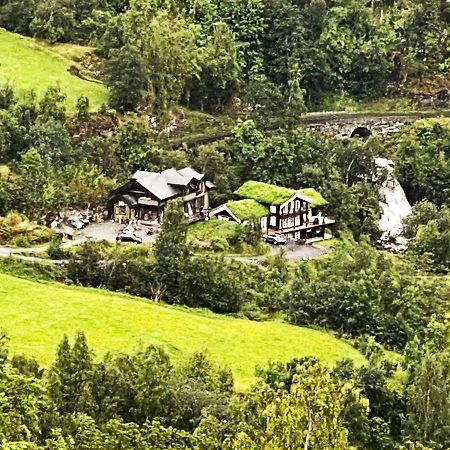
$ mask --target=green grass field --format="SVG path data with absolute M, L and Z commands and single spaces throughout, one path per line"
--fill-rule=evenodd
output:
M 82 47 L 71 45 L 62 45 L 50 46 L 29 38 L 12 33 L 0 28 L 0 83 L 10 83 L 20 95 L 29 90 L 34 90 L 39 98 L 50 85 L 58 85 L 67 96 L 67 108 L 73 111 L 77 98 L 82 95 L 86 95 L 90 101 L 91 109 L 96 109 L 108 100 L 108 92 L 104 86 L 96 83 L 83 80 L 70 74 L 67 70 L 74 63 L 70 58 L 81 54 L 86 50 Z
M 285 361 L 295 357 L 314 356 L 330 365 L 341 358 L 350 357 L 358 364 L 364 363 L 364 357 L 349 345 L 325 332 L 293 326 L 279 322 L 256 322 L 217 315 L 206 311 L 161 305 L 125 295 L 100 290 L 67 286 L 55 283 L 29 281 L 0 273 L 0 328 L 5 330 L 10 338 L 10 349 L 14 352 L 20 352 L 36 357 L 43 365 L 49 365 L 54 357 L 56 347 L 64 333 L 72 337 L 77 330 L 85 331 L 90 344 L 98 354 L 103 354 L 109 350 L 129 350 L 141 343 L 161 345 L 175 358 L 197 351 L 206 351 L 215 362 L 233 369 L 237 389 L 246 389 L 252 381 L 255 365 L 263 366 L 269 361 Z

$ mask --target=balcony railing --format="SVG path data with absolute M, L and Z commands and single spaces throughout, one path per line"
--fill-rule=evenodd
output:
M 319 223 L 315 224 L 311 222 L 308 224 L 305 223 L 301 225 L 294 225 L 286 227 L 271 227 L 269 226 L 270 229 L 274 229 L 281 232 L 288 232 L 304 230 L 311 229 L 324 226 L 332 225 L 336 223 L 336 221 L 331 219 L 325 218 L 325 220 L 320 220 Z

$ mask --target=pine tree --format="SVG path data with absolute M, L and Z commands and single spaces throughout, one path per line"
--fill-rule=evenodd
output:
M 164 216 L 164 220 L 161 232 L 158 237 L 155 244 L 154 251 L 157 263 L 157 268 L 160 278 L 164 285 L 167 298 L 170 302 L 174 303 L 179 302 L 183 292 L 184 268 L 189 259 L 189 248 L 187 244 L 187 231 L 188 223 L 184 216 L 181 199 L 168 204 Z
M 55 362 L 50 371 L 49 376 L 49 394 L 57 409 L 62 414 L 70 414 L 76 412 L 91 412 L 93 406 L 91 397 L 93 370 L 92 354 L 88 347 L 84 333 L 78 333 L 72 349 L 66 334 L 58 347 Z

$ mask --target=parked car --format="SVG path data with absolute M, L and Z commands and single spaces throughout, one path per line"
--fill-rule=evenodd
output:
M 79 230 L 85 227 L 86 224 L 81 220 L 77 217 L 73 217 L 69 219 L 69 223 L 74 229 Z
M 120 231 L 119 232 L 116 237 L 116 241 L 119 242 L 132 242 L 138 244 L 142 243 L 142 238 L 138 237 L 135 233 L 129 230 L 125 229 Z
M 284 234 L 278 233 L 275 233 L 264 236 L 265 243 L 266 242 L 275 245 L 282 245 L 286 244 L 287 240 L 287 239 Z

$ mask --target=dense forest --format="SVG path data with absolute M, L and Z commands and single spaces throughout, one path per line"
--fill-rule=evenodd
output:
M 399 92 L 409 81 L 446 74 L 450 66 L 448 43 L 450 8 L 446 0 L 393 0 L 364 2 L 353 0 L 185 0 L 181 1 L 163 0 L 100 0 L 84 1 L 62 0 L 3 0 L 0 4 L 0 25 L 9 30 L 53 42 L 72 42 L 93 45 L 98 55 L 104 58 L 101 70 L 111 92 L 111 106 L 123 112 L 151 104 L 155 112 L 165 111 L 177 102 L 196 108 L 214 111 L 223 110 L 236 96 L 257 115 L 268 113 L 281 122 L 290 122 L 305 109 L 320 105 L 331 95 L 344 93 L 360 98 Z
M 68 71 L 108 87 L 110 101 L 94 111 L 87 96 L 79 96 L 75 110 L 67 107 L 65 91 L 50 83 L 44 95 L 0 83 L 0 245 L 22 246 L 47 245 L 48 258 L 65 262 L 62 266 L 1 258 L 0 270 L 14 275 L 123 292 L 149 300 L 191 308 L 201 308 L 254 321 L 283 320 L 295 326 L 324 329 L 357 348 L 367 360 L 361 367 L 346 359 L 332 366 L 313 358 L 269 363 L 255 369 L 255 384 L 245 392 L 236 389 L 230 369 L 218 366 L 202 353 L 173 358 L 165 349 L 141 343 L 134 351 L 96 356 L 82 330 L 75 336 L 62 336 L 53 364 L 44 368 L 30 355 L 14 354 L 7 332 L 0 332 L 0 448 L 7 450 L 218 450 L 356 450 L 442 450 L 450 448 L 450 286 L 450 120 L 443 118 L 412 120 L 388 137 L 338 138 L 299 125 L 299 117 L 308 111 L 324 111 L 338 98 L 366 101 L 411 95 L 418 86 L 447 91 L 450 66 L 450 2 L 443 0 L 21 0 L 0 0 L 0 28 L 53 45 L 82 45 L 89 56 Z M 261 231 L 253 221 L 236 227 L 229 236 L 216 235 L 203 247 L 189 237 L 189 225 L 177 201 L 167 204 L 161 230 L 153 245 L 128 246 L 99 241 L 66 248 L 56 239 L 48 225 L 61 213 L 72 208 L 103 212 L 108 194 L 137 170 L 157 171 L 190 165 L 216 185 L 210 199 L 212 208 L 232 199 L 236 189 L 249 179 L 297 189 L 312 186 L 328 200 L 324 213 L 337 220 L 335 241 L 324 258 L 287 262 L 282 253 L 267 255 L 255 265 L 234 256 L 262 246 Z M 381 247 L 379 224 L 386 173 L 374 164 L 378 156 L 395 162 L 395 174 L 413 208 L 403 224 L 404 251 L 394 254 Z M 0 315 L 0 330 L 9 328 Z
M 203 353 L 174 364 L 163 350 L 152 346 L 139 348 L 130 354 L 112 353 L 96 360 L 82 333 L 77 335 L 72 346 L 66 336 L 58 346 L 55 362 L 45 375 L 35 360 L 19 355 L 8 355 L 6 339 L 1 340 L 0 385 L 2 395 L 0 423 L 0 437 L 3 449 L 60 450 L 84 449 L 89 450 L 228 449 L 232 450 L 281 449 L 432 449 L 449 448 L 449 329 L 433 321 L 422 339 L 415 339 L 408 348 L 403 364 L 407 374 L 401 384 L 391 380 L 394 365 L 383 357 L 379 348 L 373 345 L 367 347 L 368 365 L 355 368 L 350 360 L 344 360 L 331 369 L 313 359 L 293 360 L 285 364 L 273 363 L 266 369 L 258 369 L 258 380 L 247 393 L 235 392 L 230 372 L 211 363 Z

